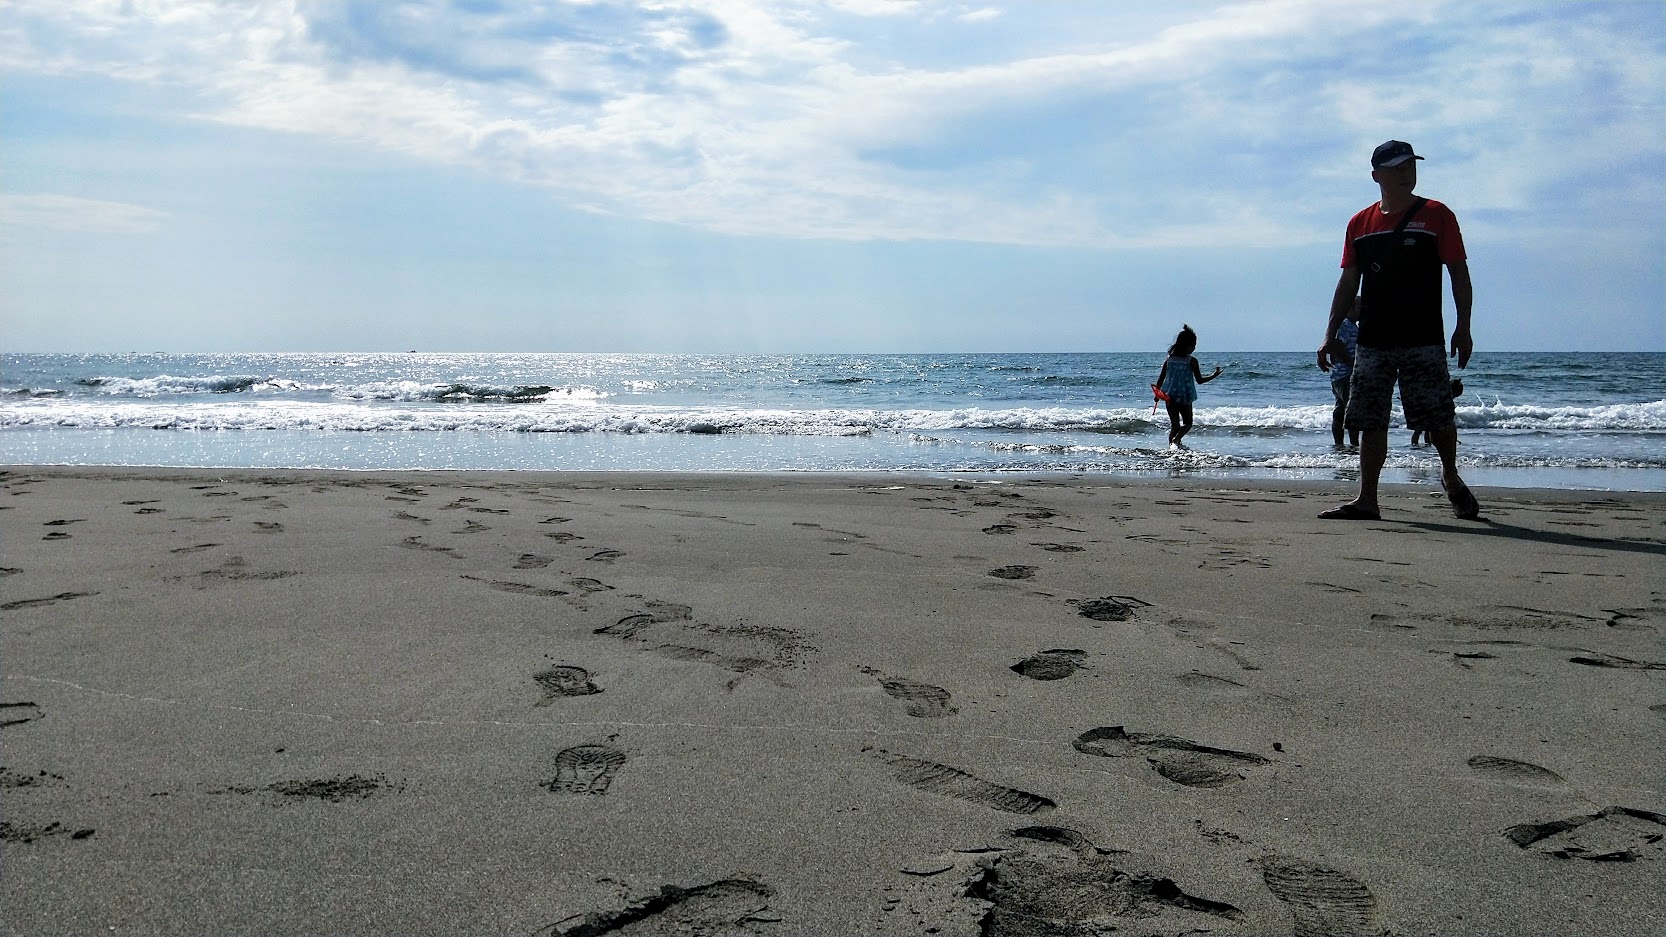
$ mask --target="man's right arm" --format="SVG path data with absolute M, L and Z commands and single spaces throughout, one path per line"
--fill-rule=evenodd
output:
M 1352 309 L 1358 292 L 1361 276 L 1360 270 L 1355 267 L 1344 267 L 1335 290 L 1324 340 L 1317 353 L 1317 365 L 1323 371 L 1329 372 L 1332 360 L 1343 361 L 1347 358 L 1346 348 L 1338 338 L 1337 333 L 1342 321 Z

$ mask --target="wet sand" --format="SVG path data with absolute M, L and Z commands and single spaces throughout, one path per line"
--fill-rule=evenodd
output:
M 1660 934 L 1666 927 L 1666 598 L 1666 495 L 1482 490 L 1483 521 L 1460 521 L 1427 489 L 1386 487 L 1382 522 L 1319 521 L 1316 512 L 1348 497 L 1340 485 L 1054 478 L 990 482 L 899 476 L 316 472 L 14 467 L 0 475 L 0 808 L 0 930 L 21 934 L 1135 934 Z

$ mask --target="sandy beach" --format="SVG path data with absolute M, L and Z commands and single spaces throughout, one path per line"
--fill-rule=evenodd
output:
M 1485 519 L 1460 522 L 1428 488 L 1386 487 L 1381 522 L 1319 521 L 1315 513 L 1349 496 L 1341 484 L 1048 478 L 995 482 L 911 476 L 320 472 L 11 467 L 0 475 L 1 926 L 6 934 L 942 934 L 1650 934 L 1666 931 L 1666 646 L 1666 495 L 1479 489 Z

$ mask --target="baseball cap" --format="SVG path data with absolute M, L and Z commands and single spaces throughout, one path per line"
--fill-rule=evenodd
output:
M 1408 160 L 1420 160 L 1424 158 L 1415 154 L 1411 145 L 1405 142 L 1396 140 L 1389 140 L 1376 147 L 1373 153 L 1371 163 L 1373 169 L 1397 167 Z

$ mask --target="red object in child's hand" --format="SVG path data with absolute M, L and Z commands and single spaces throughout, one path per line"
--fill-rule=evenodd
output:
M 1169 399 L 1165 393 L 1156 384 L 1152 384 L 1151 387 L 1154 397 L 1154 403 L 1152 413 L 1155 414 L 1157 410 L 1157 402 L 1167 402 Z

